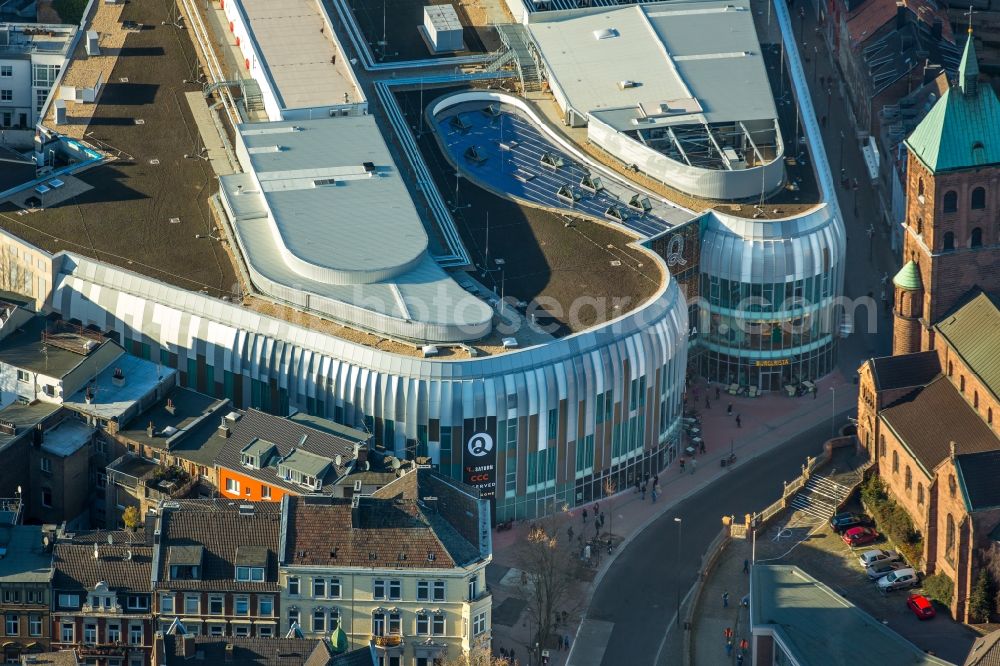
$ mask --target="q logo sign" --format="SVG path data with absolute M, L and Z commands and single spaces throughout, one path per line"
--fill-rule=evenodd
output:
M 467 449 L 471 455 L 478 457 L 487 456 L 493 449 L 494 443 L 492 437 L 486 433 L 477 433 L 468 440 Z

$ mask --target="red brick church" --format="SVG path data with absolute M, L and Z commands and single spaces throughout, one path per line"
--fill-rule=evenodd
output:
M 981 81 L 971 29 L 957 78 L 907 140 L 907 207 L 902 269 L 894 276 L 893 356 L 868 360 L 861 368 L 857 435 L 895 499 L 908 513 L 924 538 L 922 569 L 928 574 L 944 573 L 955 583 L 952 610 L 958 619 L 968 620 L 968 600 L 981 567 L 990 565 L 994 553 L 1000 553 L 1000 445 L 995 418 L 1000 418 L 1000 137 L 1000 103 L 991 85 Z

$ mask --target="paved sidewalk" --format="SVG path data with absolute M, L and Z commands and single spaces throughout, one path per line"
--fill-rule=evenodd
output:
M 689 390 L 689 405 L 693 406 L 696 393 L 707 453 L 696 455 L 697 467 L 692 474 L 690 461 L 681 474 L 675 461 L 658 475 L 663 494 L 654 505 L 648 492 L 645 501 L 631 488 L 599 502 L 599 510 L 606 514 L 606 525 L 600 536 L 603 541 L 612 535 L 616 547 L 610 559 L 606 553 L 591 571 L 594 579 L 582 582 L 567 610 L 571 616 L 556 631 L 573 637 L 577 635 L 581 615 L 586 609 L 592 592 L 619 552 L 648 524 L 681 501 L 730 473 L 738 473 L 741 464 L 768 452 L 794 436 L 825 421 L 833 423 L 833 413 L 841 414 L 856 404 L 858 387 L 846 381 L 838 372 L 817 382 L 817 395 L 791 398 L 776 393 L 754 398 L 728 396 L 720 388 L 720 399 L 715 399 L 715 385 L 707 387 L 701 381 Z M 529 521 L 520 521 L 510 531 L 494 532 L 494 561 L 488 574 L 490 588 L 494 596 L 493 648 L 513 649 L 521 665 L 528 664 L 528 639 L 534 635 L 529 613 L 525 609 L 528 596 L 520 583 L 516 547 L 527 535 Z M 579 651 L 550 649 L 550 665 L 562 665 L 572 656 L 574 664 L 599 664 L 602 645 L 588 645 Z M 572 525 L 578 535 L 583 527 L 582 506 L 556 517 L 559 532 Z M 731 448 L 738 460 L 732 469 L 720 467 L 719 460 L 730 453 Z M 592 520 L 588 518 L 587 535 L 593 534 Z M 588 633 L 601 632 L 601 627 L 588 627 Z M 742 427 L 736 427 L 736 414 L 741 416 Z M 711 406 L 705 410 L 706 394 Z M 731 415 L 727 413 L 730 402 L 733 406 Z M 588 513 L 592 513 L 593 505 L 587 505 Z
M 750 640 L 748 609 L 741 607 L 741 601 L 749 592 L 749 576 L 743 572 L 744 561 L 750 559 L 751 543 L 746 540 L 732 540 L 720 557 L 717 564 L 706 581 L 695 612 L 696 620 L 693 624 L 691 640 L 691 663 L 695 666 L 717 666 L 721 664 L 736 664 L 741 639 Z M 733 629 L 732 650 L 726 653 L 726 628 Z M 750 666 L 749 649 L 744 656 L 744 666 Z M 728 591 L 728 607 L 724 607 L 722 595 Z

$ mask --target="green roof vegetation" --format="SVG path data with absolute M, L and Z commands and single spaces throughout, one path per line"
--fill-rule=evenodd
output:
M 905 142 L 908 149 L 934 173 L 1000 163 L 1000 103 L 991 85 L 978 82 L 979 70 L 973 39 L 970 32 L 964 51 L 959 71 L 959 85 L 946 91 Z

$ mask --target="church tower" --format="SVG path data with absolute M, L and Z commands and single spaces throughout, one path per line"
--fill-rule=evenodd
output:
M 967 292 L 977 286 L 987 291 L 1000 292 L 1000 227 L 995 223 L 1000 216 L 1000 102 L 990 84 L 980 81 L 973 35 L 970 27 L 956 83 L 948 89 L 907 139 L 907 203 L 903 259 L 904 267 L 894 280 L 896 293 L 895 324 L 903 329 L 894 335 L 894 353 L 932 349 L 932 326 L 953 309 Z M 914 350 L 915 328 L 919 329 L 919 342 Z

